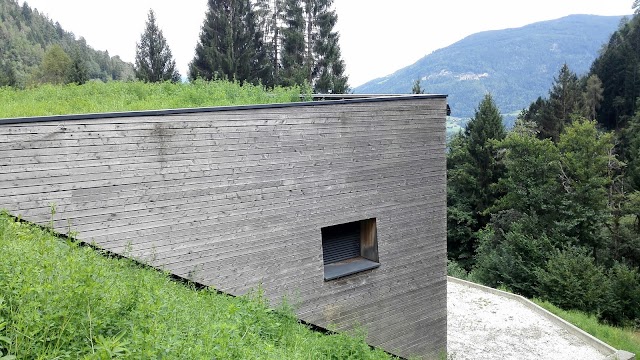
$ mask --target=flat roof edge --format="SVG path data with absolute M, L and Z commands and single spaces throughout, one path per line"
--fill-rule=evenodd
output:
M 438 94 L 405 94 L 399 95 L 387 94 L 383 95 L 369 94 L 314 94 L 311 98 L 315 101 L 283 103 L 240 105 L 188 108 L 131 111 L 96 113 L 40 116 L 30 117 L 4 118 L 0 118 L 0 125 L 76 120 L 102 119 L 115 118 L 147 116 L 162 116 L 186 114 L 244 110 L 267 109 L 345 104 L 396 101 L 423 99 L 437 99 L 446 98 L 448 95 Z

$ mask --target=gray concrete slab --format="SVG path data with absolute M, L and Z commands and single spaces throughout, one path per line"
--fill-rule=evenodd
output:
M 477 359 L 511 359 L 528 360 L 561 359 L 592 360 L 617 359 L 616 351 L 607 345 L 577 332 L 562 321 L 557 321 L 540 312 L 536 305 L 523 303 L 524 298 L 460 281 L 450 281 L 448 283 L 448 358 L 452 360 Z

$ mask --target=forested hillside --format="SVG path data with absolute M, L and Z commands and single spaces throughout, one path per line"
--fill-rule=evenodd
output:
M 124 62 L 117 56 L 111 57 L 107 51 L 101 51 L 92 49 L 82 37 L 76 39 L 74 34 L 64 30 L 62 26 L 29 6 L 26 2 L 20 7 L 17 0 L 0 0 L 0 86 L 8 85 L 22 88 L 30 84 L 45 82 L 70 82 L 83 83 L 90 79 L 111 80 L 124 80 L 133 78 L 132 64 Z
M 566 62 L 576 73 L 585 74 L 604 43 L 617 28 L 622 18 L 617 16 L 572 15 L 559 19 L 535 23 L 519 28 L 490 31 L 474 34 L 449 46 L 427 55 L 415 63 L 385 77 L 373 80 L 353 89 L 357 93 L 409 93 L 415 80 L 420 80 L 421 88 L 428 93 L 440 93 L 447 94 L 453 117 L 470 118 L 486 92 L 491 93 L 503 114 L 517 114 L 533 100 L 546 93 L 560 67 Z M 510 116 L 509 124 L 513 123 L 515 116 Z
M 638 327 L 640 323 L 640 47 L 640 16 L 636 15 L 619 27 L 586 74 L 579 76 L 566 64 L 557 73 L 547 96 L 540 97 L 521 113 L 512 131 L 505 130 L 497 101 L 487 94 L 464 130 L 451 141 L 448 157 L 448 247 L 451 270 L 493 287 L 502 286 L 525 296 L 545 299 L 563 308 L 587 311 L 612 324 Z

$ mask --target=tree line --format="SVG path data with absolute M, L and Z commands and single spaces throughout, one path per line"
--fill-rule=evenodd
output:
M 218 79 L 264 86 L 270 88 L 277 86 L 306 86 L 318 93 L 344 93 L 350 91 L 338 41 L 340 37 L 334 28 L 337 22 L 337 14 L 332 8 L 334 0 L 208 0 L 206 12 L 193 59 L 189 65 L 188 78 L 208 80 Z M 181 81 L 168 43 L 157 23 L 154 11 L 149 11 L 144 31 L 136 45 L 135 64 L 124 63 L 118 56 L 110 57 L 108 53 L 92 50 L 83 38 L 76 40 L 74 34 L 64 31 L 59 23 L 54 23 L 35 9 L 31 9 L 26 2 L 21 6 L 14 0 L 0 0 L 0 86 L 12 86 L 20 88 L 40 83 L 64 84 L 69 83 L 81 84 L 92 79 L 105 81 L 138 79 L 146 82 Z
M 123 61 L 117 56 L 110 56 L 108 52 L 95 50 L 88 45 L 83 37 L 76 39 L 74 34 L 63 29 L 60 24 L 51 20 L 31 7 L 25 1 L 21 7 L 16 0 L 0 0 L 0 86 L 11 86 L 20 88 L 45 82 L 54 83 L 67 83 L 71 82 L 82 83 L 92 79 L 104 81 L 115 80 L 127 80 L 133 78 L 133 66 Z
M 540 97 L 520 114 L 513 129 L 507 131 L 492 96 L 486 95 L 464 131 L 452 138 L 447 156 L 448 186 L 448 251 L 451 272 L 495 287 L 502 286 L 525 296 L 545 299 L 563 308 L 587 311 L 612 324 L 638 326 L 640 322 L 640 95 L 640 50 L 636 39 L 640 38 L 640 17 L 636 15 L 622 23 L 591 67 L 589 73 L 579 77 L 566 65 L 561 68 L 547 97 Z
M 332 0 L 210 0 L 193 59 L 190 63 L 188 76 L 191 80 L 200 79 L 210 80 L 217 79 L 261 84 L 267 87 L 304 85 L 312 87 L 315 93 L 344 93 L 348 91 L 347 77 L 338 42 L 339 36 L 333 29 L 338 18 L 332 7 Z M 177 72 L 168 46 L 151 10 L 146 25 L 146 29 L 137 45 L 136 58 L 136 75 L 140 80 L 151 81 L 175 80 Z

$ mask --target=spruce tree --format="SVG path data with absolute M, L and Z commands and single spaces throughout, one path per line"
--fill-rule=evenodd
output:
M 282 72 L 276 76 L 279 80 L 279 84 L 287 86 L 307 84 L 311 85 L 315 93 L 344 93 L 348 91 L 348 79 L 345 73 L 345 64 L 341 57 L 338 33 L 333 30 L 337 22 L 337 15 L 332 8 L 333 0 L 284 0 L 282 12 L 281 41 L 282 46 L 280 55 Z
M 266 50 L 263 44 L 263 36 L 249 0 L 209 0 L 207 14 L 201 30 L 200 39 L 196 47 L 195 56 L 190 64 L 189 75 L 190 79 L 202 78 L 207 80 L 218 79 L 253 83 L 270 82 L 270 74 Z
M 554 78 L 554 83 L 549 94 L 549 101 L 545 104 L 549 107 L 545 111 L 543 116 L 537 118 L 539 134 L 540 138 L 550 138 L 555 141 L 557 141 L 565 126 L 571 122 L 571 116 L 580 110 L 581 92 L 577 75 L 570 70 L 566 63 L 565 63 L 559 72 L 558 77 Z
M 308 73 L 305 69 L 306 50 L 305 35 L 305 22 L 301 0 L 285 0 L 283 6 L 283 27 L 281 31 L 282 37 L 281 62 L 282 69 L 279 78 L 279 84 L 285 86 L 301 85 L 308 81 Z
M 609 129 L 621 130 L 636 111 L 636 100 L 640 95 L 640 47 L 637 40 L 640 36 L 640 16 L 636 15 L 631 20 L 622 23 L 618 30 L 612 34 L 610 39 L 591 66 L 590 75 L 595 74 L 600 78 L 603 84 L 603 100 L 598 111 L 598 123 Z
M 87 63 L 79 49 L 77 47 L 73 49 L 71 57 L 72 62 L 68 78 L 68 82 L 77 84 L 81 85 L 85 83 L 89 80 L 89 72 L 88 68 Z
M 312 49 L 307 58 L 308 63 L 313 64 L 310 76 L 316 93 L 346 93 L 349 89 L 347 76 L 344 74 L 345 70 L 345 64 L 341 57 L 341 53 L 339 45 L 339 34 L 333 30 L 338 20 L 336 12 L 331 9 L 333 0 L 307 0 L 307 8 L 311 10 L 310 14 L 311 24 L 307 26 L 308 32 L 308 48 Z
M 492 96 L 487 94 L 480 104 L 473 117 L 467 125 L 465 131 L 453 142 L 447 159 L 448 177 L 448 241 L 449 256 L 468 268 L 473 262 L 473 258 L 477 245 L 477 232 L 488 224 L 490 216 L 487 212 L 501 195 L 497 189 L 497 184 L 504 172 L 504 167 L 496 161 L 496 150 L 492 141 L 505 139 L 506 133 L 501 116 Z
M 176 68 L 175 60 L 173 59 L 171 51 L 162 32 L 157 25 L 154 12 L 150 9 L 148 15 L 145 30 L 141 37 L 140 42 L 136 44 L 135 68 L 134 69 L 136 78 L 146 82 L 153 82 L 172 81 L 176 82 L 180 80 L 180 75 Z
M 265 57 L 263 74 L 261 77 L 262 84 L 268 87 L 273 87 L 277 81 L 278 71 L 279 29 L 279 23 L 278 19 L 281 18 L 281 0 L 255 0 L 253 7 L 256 20 L 257 28 L 261 34 L 262 46 L 264 47 L 263 56 Z
M 420 79 L 416 79 L 413 84 L 412 90 L 412 94 L 424 94 L 424 89 L 422 89 Z

